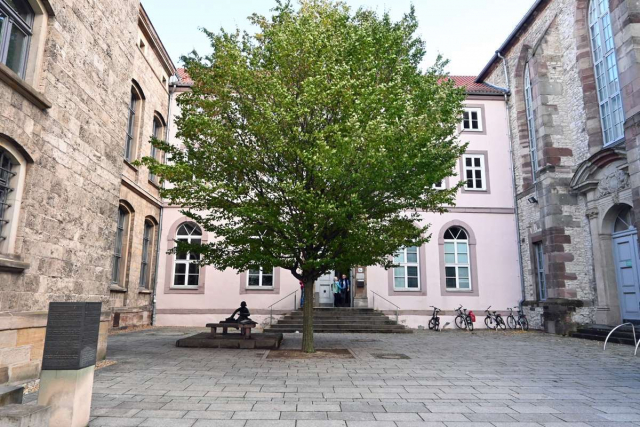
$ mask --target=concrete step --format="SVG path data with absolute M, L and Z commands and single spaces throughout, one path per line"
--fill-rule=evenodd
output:
M 370 334 L 379 333 L 413 333 L 412 329 L 392 329 L 394 330 L 386 329 L 360 329 L 352 328 L 350 329 L 323 329 L 315 330 L 314 328 L 314 333 L 335 333 L 339 334 L 348 333 L 366 333 Z M 302 328 L 298 329 L 288 329 L 278 330 L 278 332 L 283 333 L 302 333 Z
M 593 334 L 582 332 L 577 332 L 571 335 L 574 338 L 584 339 L 604 342 L 606 338 L 606 335 Z M 633 337 L 619 337 L 612 335 L 607 342 L 612 343 L 631 345 L 633 346 L 635 345 Z
M 369 324 L 389 325 L 396 324 L 396 322 L 388 319 L 383 318 L 379 319 L 371 320 L 353 319 L 349 320 L 335 319 L 318 319 L 314 318 L 314 324 L 344 324 L 351 325 L 356 324 L 371 325 Z M 302 319 L 281 319 L 276 323 L 281 324 L 302 324 Z
M 15 404 L 11 404 L 9 405 L 0 407 L 0 426 L 7 427 L 49 427 L 50 413 L 50 408 L 47 406 Z
M 333 324 L 315 325 L 314 323 L 314 330 L 326 329 L 343 330 L 351 329 L 372 330 L 399 330 L 406 328 L 402 325 L 363 325 Z M 290 324 L 289 325 L 275 324 L 265 329 L 267 332 L 271 331 L 275 332 L 279 332 L 284 329 L 289 329 L 302 330 L 303 324 Z

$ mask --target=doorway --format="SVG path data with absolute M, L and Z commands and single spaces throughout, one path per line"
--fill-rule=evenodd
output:
M 637 230 L 632 224 L 630 207 L 626 207 L 625 209 L 621 210 L 616 219 L 614 225 L 614 231 L 612 238 L 616 275 L 622 319 L 626 321 L 640 322 L 640 273 L 638 270 L 638 258 L 639 254 Z

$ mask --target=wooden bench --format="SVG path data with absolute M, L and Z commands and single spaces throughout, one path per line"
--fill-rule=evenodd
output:
M 214 338 L 216 337 L 217 329 L 222 327 L 222 334 L 225 335 L 228 333 L 228 328 L 232 328 L 239 329 L 241 334 L 246 339 L 251 339 L 251 330 L 257 326 L 256 324 L 251 324 L 229 323 L 208 323 L 205 327 L 211 328 L 211 332 L 210 336 Z

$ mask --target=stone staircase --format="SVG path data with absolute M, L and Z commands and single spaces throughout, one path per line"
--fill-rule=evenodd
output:
M 399 325 L 395 320 L 392 320 L 384 314 L 371 308 L 314 308 L 314 333 L 412 333 L 412 330 L 407 328 L 403 325 Z M 289 313 L 272 325 L 265 328 L 265 332 L 289 333 L 302 332 L 303 324 L 303 316 L 302 309 Z
M 570 336 L 576 338 L 600 341 L 605 341 L 607 336 L 613 328 L 612 326 L 602 325 L 592 325 L 580 328 Z M 631 326 L 623 326 L 615 331 L 610 338 L 608 342 L 622 344 L 635 345 L 632 328 Z M 637 338 L 640 338 L 640 329 L 636 327 Z

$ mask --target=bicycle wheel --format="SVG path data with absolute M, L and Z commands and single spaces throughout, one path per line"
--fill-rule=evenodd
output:
M 489 329 L 495 330 L 497 328 L 497 324 L 496 323 L 492 317 L 487 316 L 484 320 L 486 327 Z
M 526 331 L 530 330 L 529 329 L 529 326 L 527 318 L 524 316 L 523 316 L 519 319 L 523 330 Z
M 516 329 L 516 321 L 514 317 L 510 315 L 510 316 L 507 317 L 507 324 L 510 329 Z
M 499 327 L 503 330 L 507 329 L 506 328 L 506 325 L 503 318 L 500 316 L 499 315 L 496 319 L 496 322 Z
M 466 318 L 467 328 L 470 330 L 468 331 L 473 331 L 474 328 L 472 320 L 470 316 L 466 316 Z
M 458 315 L 455 319 L 455 322 L 456 326 L 460 329 L 466 329 L 466 326 L 464 318 L 463 319 L 462 315 Z
M 436 322 L 434 318 L 432 318 L 429 322 L 428 326 L 430 330 L 434 330 L 436 326 Z

